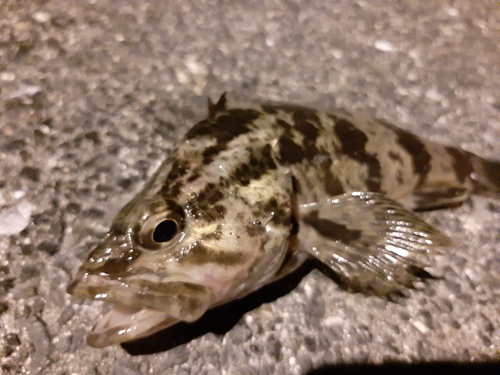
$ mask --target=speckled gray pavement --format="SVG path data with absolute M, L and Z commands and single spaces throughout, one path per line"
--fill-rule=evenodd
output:
M 197 326 L 179 328 L 134 345 L 95 349 L 85 345 L 85 334 L 102 314 L 103 303 L 73 299 L 64 292 L 70 279 L 94 244 L 104 235 L 115 213 L 143 185 L 178 138 L 206 113 L 206 96 L 215 99 L 226 90 L 233 99 L 249 101 L 285 101 L 324 109 L 345 108 L 375 115 L 433 140 L 462 147 L 486 157 L 500 159 L 500 7 L 496 1 L 240 1 L 81 1 L 55 0 L 47 2 L 0 0 L 0 202 L 4 209 L 25 200 L 34 206 L 29 226 L 18 235 L 0 236 L 0 371 L 4 374 L 313 374 L 322 366 L 333 373 L 339 364 L 417 363 L 438 361 L 467 362 L 500 361 L 500 201 L 474 197 L 460 208 L 422 214 L 455 240 L 458 245 L 442 254 L 431 271 L 442 278 L 430 281 L 396 303 L 345 291 L 317 269 L 268 288 L 229 308 L 223 308 Z

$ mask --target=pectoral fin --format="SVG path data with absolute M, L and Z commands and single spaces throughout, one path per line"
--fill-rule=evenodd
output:
M 377 193 L 353 193 L 336 196 L 325 201 L 299 207 L 299 228 L 300 248 L 308 252 L 331 268 L 350 289 L 370 294 L 387 295 L 412 287 L 422 273 L 424 267 L 429 265 L 429 256 L 437 253 L 436 248 L 450 245 L 452 240 L 422 220 L 418 215 L 406 209 L 397 202 Z

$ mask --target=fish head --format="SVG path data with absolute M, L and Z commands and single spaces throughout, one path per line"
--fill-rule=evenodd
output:
M 142 199 L 138 196 L 131 201 L 118 213 L 109 231 L 101 242 L 89 255 L 69 287 L 68 292 L 76 297 L 89 298 L 115 303 L 115 308 L 108 312 L 102 320 L 96 324 L 88 338 L 89 345 L 101 347 L 141 337 L 153 333 L 158 325 L 167 320 L 174 322 L 179 320 L 193 321 L 200 317 L 207 309 L 211 300 L 210 290 L 205 286 L 195 283 L 189 275 L 170 269 L 169 264 L 175 261 L 183 246 L 185 234 L 185 218 L 184 209 L 174 201 L 150 198 Z
M 265 212 L 256 218 L 255 209 L 229 197 L 226 207 L 232 206 L 231 210 L 225 209 L 214 217 L 214 206 L 208 207 L 196 194 L 189 199 L 166 197 L 158 192 L 151 194 L 146 191 L 138 195 L 119 212 L 105 238 L 90 254 L 68 288 L 68 292 L 77 298 L 88 298 L 114 303 L 115 307 L 96 324 L 86 340 L 90 346 L 102 347 L 147 336 L 180 321 L 191 322 L 200 318 L 209 308 L 235 298 L 241 297 L 258 288 L 272 277 L 284 259 L 288 242 L 286 233 L 290 231 L 290 217 L 284 219 L 273 212 Z M 289 211 L 281 210 L 281 215 L 289 215 Z M 287 225 L 273 225 L 277 220 Z

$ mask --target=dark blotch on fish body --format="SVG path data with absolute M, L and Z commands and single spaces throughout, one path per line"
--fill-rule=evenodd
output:
M 215 228 L 217 229 L 212 232 L 202 234 L 200 238 L 201 240 L 202 241 L 216 240 L 215 241 L 222 239 L 222 228 L 220 224 Z
M 250 109 L 232 109 L 225 112 L 214 119 L 206 119 L 199 122 L 186 133 L 186 140 L 207 136 L 216 138 L 218 143 L 228 143 L 233 139 L 241 135 L 251 131 L 252 122 L 260 116 L 260 112 Z
M 226 148 L 226 144 L 225 143 L 223 144 L 218 144 L 211 146 L 207 147 L 203 152 L 202 154 L 203 158 L 203 164 L 207 165 L 211 163 L 218 154 Z
M 182 181 L 177 181 L 173 183 L 172 182 L 172 181 L 167 182 L 163 186 L 161 192 L 162 196 L 165 197 L 175 198 L 179 196 L 181 190 L 184 185 Z
M 243 186 L 247 186 L 253 180 L 257 180 L 269 171 L 277 168 L 271 154 L 271 146 L 268 144 L 260 148 L 251 150 L 251 152 L 248 163 L 239 165 L 231 174 L 232 179 Z
M 179 178 L 184 176 L 189 170 L 190 164 L 191 163 L 185 160 L 177 159 L 173 161 L 171 169 L 167 177 L 168 180 L 176 180 Z
M 319 131 L 317 127 L 311 123 L 306 121 L 302 121 L 297 123 L 296 123 L 295 127 L 300 133 L 304 135 L 304 140 L 308 142 L 315 143 L 319 135 Z
M 332 117 L 335 121 L 335 131 L 341 142 L 341 152 L 344 154 L 361 163 L 367 164 L 368 168 L 368 178 L 366 182 L 368 189 L 375 192 L 380 191 L 382 174 L 381 176 L 381 166 L 376 156 L 367 152 L 366 151 L 366 144 L 368 141 L 368 137 L 364 133 L 349 122 L 345 120 L 339 119 L 334 116 Z
M 336 241 L 340 241 L 346 244 L 348 244 L 361 238 L 362 232 L 359 230 L 352 230 L 348 229 L 345 225 L 336 223 L 330 220 L 320 218 L 318 211 L 313 211 L 302 219 L 306 224 L 315 229 L 318 233 L 327 238 Z
M 342 184 L 338 178 L 338 177 L 334 175 L 329 167 L 325 167 L 327 168 L 324 168 L 324 182 L 325 190 L 329 195 L 334 196 L 339 195 L 344 193 L 344 190 Z
M 273 104 L 271 105 L 262 105 L 262 110 L 267 113 L 272 114 L 277 114 L 279 110 L 288 113 L 292 113 L 295 119 L 301 120 L 301 119 L 309 121 L 314 121 L 318 122 L 319 120 L 316 110 L 309 108 L 291 104 Z
M 181 189 L 184 184 L 180 179 L 187 174 L 189 170 L 190 164 L 188 161 L 180 159 L 176 159 L 172 161 L 172 166 L 163 184 L 161 191 L 161 195 L 166 199 L 170 197 L 175 198 L 181 193 Z
M 278 141 L 280 160 L 282 163 L 296 164 L 300 162 L 304 159 L 305 155 L 303 148 L 295 143 L 290 137 L 285 136 L 281 136 Z
M 430 164 L 431 160 L 431 156 L 428 151 L 424 143 L 416 136 L 412 134 L 397 128 L 393 127 L 393 131 L 397 134 L 398 138 L 398 143 L 411 155 L 414 173 L 419 174 L 419 179 L 418 186 L 422 185 L 425 181 L 426 177 L 429 172 L 431 168 Z
M 266 212 L 273 213 L 272 222 L 275 224 L 286 226 L 292 224 L 291 212 L 281 205 L 277 203 L 279 202 L 274 198 L 270 198 L 266 203 L 257 205 L 257 208 L 262 208 L 262 212 Z
M 219 153 L 227 149 L 227 144 L 232 140 L 237 137 L 252 131 L 252 127 L 253 121 L 259 117 L 261 113 L 252 109 L 230 109 L 215 117 L 210 117 L 197 123 L 194 127 L 189 130 L 186 135 L 187 140 L 203 137 L 214 137 L 217 143 L 204 150 L 203 155 L 203 164 L 210 164 Z
M 191 172 L 191 173 L 187 179 L 187 182 L 192 182 L 199 178 L 201 176 L 200 171 L 200 166 L 196 166 Z
M 250 237 L 254 237 L 264 235 L 265 233 L 265 227 L 261 222 L 257 220 L 252 223 L 247 225 L 246 228 L 247 233 Z
M 474 169 L 470 162 L 469 157 L 466 153 L 462 151 L 452 147 L 446 147 L 447 153 L 451 156 L 453 163 L 453 167 L 456 175 L 458 179 L 461 183 L 465 182 L 470 176 Z
M 217 219 L 222 219 L 227 212 L 226 207 L 219 203 L 223 199 L 224 195 L 221 187 L 213 183 L 209 183 L 201 192 L 187 202 L 188 211 L 197 219 L 203 219 L 211 222 Z
M 300 183 L 296 177 L 292 175 L 291 177 L 292 185 L 292 191 L 295 193 L 299 193 L 299 195 L 302 191 L 300 184 Z

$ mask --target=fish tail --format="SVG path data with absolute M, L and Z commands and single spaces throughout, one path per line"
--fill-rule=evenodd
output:
M 419 210 L 424 210 L 459 206 L 472 194 L 490 197 L 500 197 L 500 162 L 483 158 L 459 148 L 442 146 L 432 142 L 427 141 L 426 146 L 429 153 L 429 163 L 426 169 L 425 179 L 416 188 L 413 195 L 412 208 Z
M 473 194 L 496 197 L 500 196 L 500 161 L 488 160 L 467 152 L 473 171 L 470 175 L 473 185 Z

